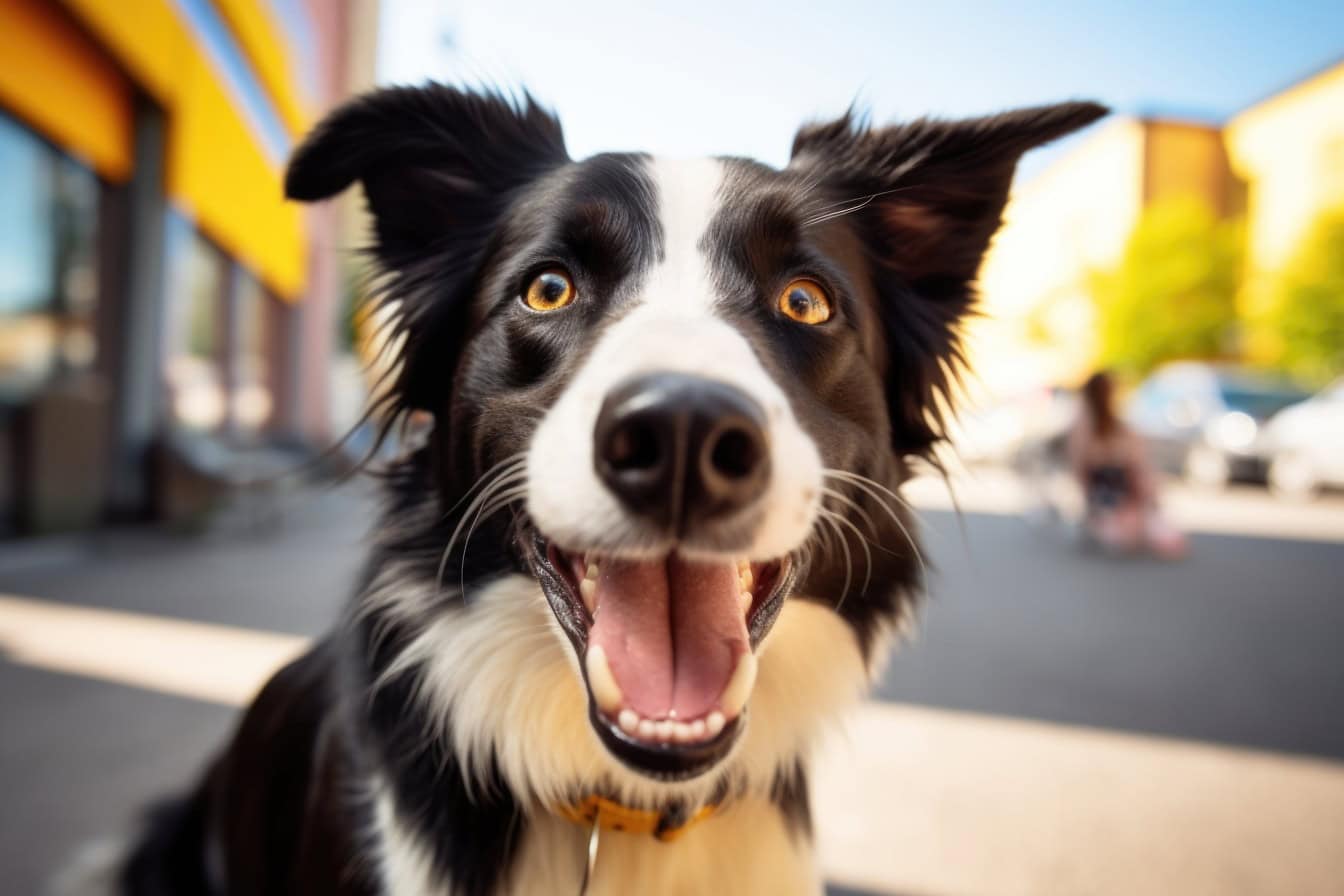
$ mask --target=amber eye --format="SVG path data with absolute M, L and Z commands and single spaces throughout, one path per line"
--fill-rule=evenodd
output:
M 567 273 L 560 269 L 554 268 L 541 272 L 529 283 L 523 298 L 528 307 L 535 311 L 546 312 L 557 310 L 568 305 L 575 299 L 577 292 L 575 285 Z
M 778 304 L 780 311 L 795 321 L 811 325 L 824 324 L 831 316 L 832 310 L 830 301 L 820 285 L 813 281 L 805 279 L 797 279 L 790 282 L 779 295 Z

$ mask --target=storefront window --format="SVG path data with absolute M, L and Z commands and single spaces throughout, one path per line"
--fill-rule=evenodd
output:
M 251 432 L 259 430 L 270 420 L 273 404 L 267 373 L 267 344 L 268 322 L 272 315 L 271 303 L 275 301 L 256 278 L 242 271 L 237 305 L 237 354 L 235 360 L 235 379 L 231 400 L 232 423 L 240 430 Z
M 221 316 L 227 288 L 228 260 L 214 245 L 193 231 L 174 243 L 181 247 L 179 258 L 174 259 L 177 272 L 170 295 L 169 340 L 166 373 L 174 416 L 178 423 L 193 429 L 215 430 L 226 421 L 227 410 L 221 365 Z
M 99 183 L 94 173 L 63 155 L 11 119 L 0 114 L 0 403 L 17 404 L 30 398 L 61 371 L 85 369 L 95 362 L 97 347 L 93 326 L 97 295 L 96 250 Z

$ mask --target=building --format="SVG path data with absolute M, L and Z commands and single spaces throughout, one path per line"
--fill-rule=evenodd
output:
M 170 470 L 279 443 L 320 445 L 331 437 L 327 388 L 337 309 L 347 286 L 340 249 L 346 243 L 341 208 L 307 209 L 282 200 L 283 165 L 294 143 L 328 106 L 372 80 L 376 0 L 121 0 L 0 0 L 0 293 L 0 535 L 44 531 L 165 513 Z
M 1238 113 L 1226 124 L 1225 140 L 1235 171 L 1249 183 L 1247 206 L 1247 239 L 1248 261 L 1244 291 L 1241 297 L 1243 313 L 1251 324 L 1248 350 L 1254 360 L 1272 360 L 1273 348 L 1253 325 L 1273 299 L 1278 272 L 1289 262 L 1308 229 L 1323 213 L 1344 209 L 1344 59 Z
M 1045 170 L 1015 190 L 1004 215 L 1005 222 L 984 262 L 979 280 L 985 317 L 973 323 L 968 333 L 979 380 L 993 384 L 999 398 L 1042 385 L 1080 380 L 1096 358 L 1095 319 L 1087 282 L 1092 273 L 1118 264 L 1133 228 L 1146 207 L 1165 200 L 1195 195 L 1221 216 L 1239 214 L 1244 205 L 1244 187 L 1231 167 L 1218 126 L 1157 116 L 1117 116 L 1107 121 Z
M 1240 304 L 1245 338 L 1243 347 L 1251 360 L 1273 360 L 1254 329 L 1256 318 L 1272 299 L 1276 278 L 1309 227 L 1326 210 L 1344 207 L 1344 62 L 1338 62 L 1217 124 L 1151 116 L 1117 116 L 1095 129 L 1039 175 L 1017 186 L 1005 214 L 1005 223 L 980 272 L 985 318 L 971 327 L 970 338 L 979 380 L 994 384 L 993 392 L 1000 398 L 1047 383 L 1076 382 L 1094 365 L 1097 353 L 1093 308 L 1087 289 L 1090 272 L 1115 267 L 1141 212 L 1155 202 L 1185 196 L 1199 197 L 1220 217 L 1244 217 L 1247 235 L 1245 284 Z

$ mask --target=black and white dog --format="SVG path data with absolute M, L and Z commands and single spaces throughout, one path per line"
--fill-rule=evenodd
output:
M 884 655 L 888 635 L 908 620 L 922 577 L 910 523 L 896 495 L 910 459 L 927 455 L 937 441 L 978 263 L 997 226 L 1019 155 L 1102 116 L 1101 106 L 1074 102 L 955 122 L 926 120 L 875 130 L 848 116 L 800 130 L 785 170 L 731 157 L 678 162 L 629 153 L 570 160 L 557 121 L 533 102 L 434 86 L 379 90 L 330 115 L 294 154 L 285 183 L 292 199 L 323 200 L 360 181 L 372 212 L 395 363 L 382 402 L 391 419 L 422 411 L 434 420 L 425 442 L 391 467 L 368 570 L 342 626 L 265 686 L 230 745 L 190 796 L 159 809 L 120 872 L 125 894 L 543 894 L 579 892 L 594 829 L 599 843 L 589 894 L 817 894 L 822 889 L 810 842 L 807 759 L 818 730 L 856 700 Z

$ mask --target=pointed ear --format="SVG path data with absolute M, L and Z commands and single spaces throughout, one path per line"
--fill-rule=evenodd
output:
M 379 90 L 350 101 L 327 116 L 293 153 L 286 175 L 285 188 L 288 198 L 311 201 L 327 198 L 361 180 L 375 221 L 376 253 L 386 266 L 397 269 L 440 241 L 491 223 L 515 189 L 568 160 L 559 122 L 526 94 L 516 102 L 494 93 L 471 93 L 432 83 L 422 88 L 400 87 Z
M 819 223 L 833 217 L 853 229 L 866 248 L 888 348 L 887 387 L 895 450 L 901 454 L 926 455 L 943 434 L 942 409 L 963 362 L 958 327 L 974 301 L 973 282 L 991 237 L 999 226 L 1017 162 L 1026 151 L 1087 125 L 1106 114 L 1107 108 L 1091 102 L 1071 102 L 958 121 L 925 120 L 873 130 L 849 113 L 836 121 L 804 127 L 795 138 L 790 167 L 820 185 L 829 205 L 813 218 Z
M 460 351 L 477 270 L 507 208 L 523 187 L 568 161 L 559 122 L 527 95 L 515 102 L 493 93 L 470 93 L 432 83 L 422 88 L 399 87 L 380 90 L 354 99 L 327 116 L 295 151 L 286 173 L 285 188 L 289 198 L 313 202 L 334 195 L 361 181 L 374 222 L 373 253 L 384 270 L 396 275 L 381 281 L 376 302 L 392 312 L 385 333 L 389 345 L 399 345 L 388 386 L 374 401 L 389 421 L 410 409 L 440 410 L 445 404 Z
M 956 121 L 922 120 L 870 131 L 850 113 L 833 122 L 804 127 L 795 137 L 790 168 L 815 171 L 834 194 L 857 203 L 870 200 L 862 216 L 879 261 L 911 282 L 973 279 L 990 238 L 999 225 L 1017 161 L 1027 151 L 1095 121 L 1107 113 L 1106 107 L 1090 102 L 1074 102 L 1012 111 L 996 115 Z

